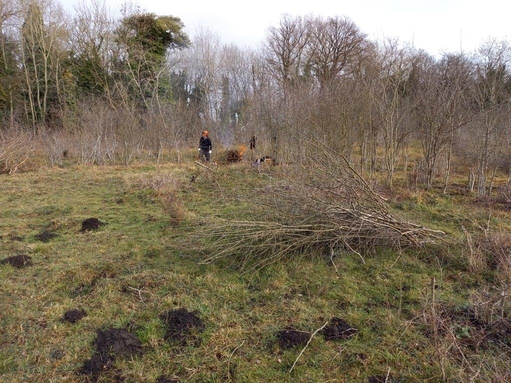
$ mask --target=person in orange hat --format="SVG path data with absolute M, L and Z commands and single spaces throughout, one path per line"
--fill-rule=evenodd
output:
M 209 139 L 209 134 L 207 130 L 206 130 L 202 132 L 202 136 L 200 137 L 199 148 L 200 159 L 209 162 L 210 160 L 212 149 L 212 142 L 210 138 Z

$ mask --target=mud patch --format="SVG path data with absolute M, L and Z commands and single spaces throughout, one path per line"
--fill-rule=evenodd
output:
M 159 319 L 165 324 L 166 330 L 164 337 L 165 340 L 170 341 L 174 341 L 182 345 L 195 344 L 199 343 L 198 335 L 204 331 L 205 326 L 202 320 L 197 316 L 196 312 L 190 312 L 183 308 L 172 310 L 160 314 Z
M 277 338 L 279 346 L 283 349 L 287 349 L 292 348 L 296 346 L 302 346 L 307 344 L 310 339 L 311 335 L 309 332 L 300 331 L 295 329 L 291 327 L 286 327 L 285 329 L 281 330 L 277 333 Z
M 109 369 L 117 357 L 125 358 L 140 355 L 142 354 L 142 345 L 138 338 L 123 328 L 111 328 L 104 330 L 98 330 L 98 334 L 94 343 L 95 351 L 91 359 L 85 361 L 79 372 L 80 374 L 96 376 L 100 373 Z
M 325 340 L 342 340 L 347 339 L 351 337 L 357 333 L 357 329 L 349 325 L 346 321 L 342 319 L 337 317 L 333 317 L 328 324 L 322 331 Z
M 75 323 L 77 322 L 87 315 L 86 311 L 82 309 L 73 309 L 66 312 L 65 312 L 61 320 L 63 322 Z
M 83 221 L 81 227 L 81 232 L 91 231 L 99 229 L 102 226 L 106 224 L 106 223 L 99 221 L 99 219 L 95 218 L 88 218 Z
M 18 255 L 13 256 L 3 259 L 0 263 L 3 264 L 8 264 L 16 268 L 22 268 L 30 266 L 32 266 L 32 259 L 29 255 L 20 254 Z

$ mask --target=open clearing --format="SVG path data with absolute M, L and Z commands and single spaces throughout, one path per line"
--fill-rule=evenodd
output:
M 380 247 L 371 254 L 358 254 L 347 251 L 303 254 L 274 262 L 256 271 L 244 272 L 236 261 L 238 254 L 206 264 L 197 241 L 202 230 L 219 216 L 248 217 L 253 210 L 244 202 L 228 198 L 229 190 L 263 188 L 278 177 L 277 171 L 263 173 L 243 165 L 221 166 L 213 172 L 189 164 L 177 166 L 73 167 L 1 176 L 0 191 L 0 311 L 0 382 L 31 382 L 422 382 L 426 381 L 473 382 L 503 382 L 511 380 L 511 328 L 509 316 L 509 272 L 483 259 L 478 267 L 468 250 L 462 227 L 469 231 L 475 244 L 479 226 L 490 225 L 504 237 L 510 221 L 504 205 L 473 205 L 469 197 L 408 194 L 388 202 L 412 219 L 420 219 L 432 226 L 435 222 L 452 239 L 442 244 L 398 252 Z M 503 240 L 500 250 L 509 251 L 511 243 Z

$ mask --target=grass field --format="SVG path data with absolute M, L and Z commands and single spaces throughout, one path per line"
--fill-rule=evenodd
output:
M 246 164 L 222 165 L 209 170 L 192 162 L 185 164 L 47 168 L 0 178 L 0 381 L 12 383 L 31 382 L 361 382 L 511 382 L 511 327 L 509 298 L 511 275 L 511 219 L 504 203 L 474 203 L 473 196 L 398 191 L 387 201 L 391 210 L 402 217 L 446 233 L 442 241 L 400 251 L 382 246 L 363 254 L 339 250 L 334 253 L 313 251 L 282 258 L 254 271 L 240 268 L 240 253 L 221 257 L 216 262 L 204 263 L 209 238 L 201 242 L 201 234 L 220 220 L 249 219 L 258 209 L 256 200 L 237 197 L 279 181 L 280 169 L 259 171 Z M 91 217 L 101 224 L 84 230 L 83 223 Z M 8 262 L 18 256 L 25 264 Z

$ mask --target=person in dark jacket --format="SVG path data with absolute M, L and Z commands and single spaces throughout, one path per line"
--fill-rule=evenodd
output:
M 210 160 L 212 149 L 212 142 L 210 138 L 209 139 L 209 135 L 208 131 L 203 131 L 200 139 L 199 146 L 200 160 L 205 159 L 206 162 L 209 162 Z

